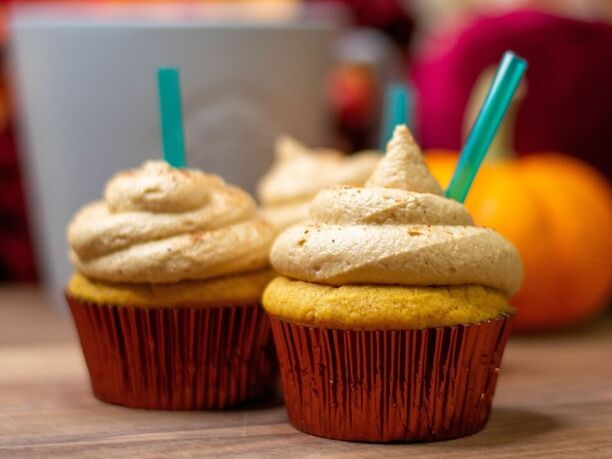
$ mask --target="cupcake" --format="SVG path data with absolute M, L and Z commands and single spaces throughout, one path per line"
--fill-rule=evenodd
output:
M 425 166 L 421 152 L 405 126 L 396 128 L 387 152 L 364 187 L 339 186 L 322 190 L 311 203 L 309 220 L 285 230 L 276 240 L 271 251 L 271 263 L 280 275 L 266 289 L 262 302 L 270 317 L 280 365 L 282 383 L 289 417 L 294 427 L 305 432 L 334 439 L 374 442 L 447 440 L 481 431 L 488 417 L 513 309 L 506 300 L 519 286 L 522 270 L 517 249 L 491 229 L 475 227 L 463 204 L 444 198 L 442 190 Z
M 283 136 L 277 140 L 275 149 L 276 159 L 272 168 L 261 180 L 258 187 L 258 197 L 263 206 L 263 211 L 266 218 L 281 230 L 308 217 L 308 208 L 316 193 L 326 187 L 339 184 L 350 185 L 363 185 L 371 174 L 381 157 L 378 151 L 363 151 L 347 156 L 338 151 L 326 149 L 311 150 L 291 137 Z
M 273 275 L 268 262 L 268 253 L 275 234 L 275 229 L 260 216 L 254 200 L 245 192 L 227 184 L 219 177 L 190 169 L 176 169 L 160 161 L 149 161 L 138 169 L 121 172 L 108 181 L 103 199 L 87 205 L 76 214 L 68 228 L 70 259 L 76 270 L 66 289 L 66 296 L 75 322 L 96 397 L 107 402 L 141 408 L 168 409 L 217 409 L 229 407 L 262 396 L 273 387 L 276 367 L 269 322 L 260 305 L 261 294 Z

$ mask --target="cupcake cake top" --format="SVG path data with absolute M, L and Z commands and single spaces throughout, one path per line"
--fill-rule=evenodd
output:
M 310 201 L 320 190 L 326 187 L 339 184 L 354 185 L 362 185 L 369 177 L 381 157 L 379 153 L 374 151 L 365 151 L 347 156 L 336 150 L 326 149 L 312 150 L 289 136 L 282 136 L 277 140 L 275 149 L 276 159 L 272 169 L 259 181 L 258 196 L 272 222 L 283 227 L 306 218 Z
M 114 282 L 138 283 L 142 282 L 165 283 L 191 279 L 207 279 L 229 274 L 246 272 L 265 267 L 268 263 L 268 252 L 276 231 L 259 214 L 255 202 L 246 192 L 227 184 L 217 176 L 192 169 L 176 169 L 161 161 L 147 161 L 139 168 L 118 173 L 107 183 L 103 199 L 87 205 L 75 215 L 67 230 L 71 261 L 78 272 L 91 278 Z
M 329 285 L 374 284 L 421 286 L 478 285 L 493 288 L 510 295 L 518 289 L 522 274 L 522 268 L 519 255 L 513 245 L 491 229 L 473 226 L 470 215 L 462 204 L 444 197 L 440 186 L 428 171 L 419 148 L 405 126 L 398 126 L 388 146 L 386 155 L 379 163 L 364 187 L 339 186 L 322 190 L 315 198 L 310 207 L 310 220 L 285 230 L 274 243 L 271 254 L 272 265 L 281 274 L 295 279 Z

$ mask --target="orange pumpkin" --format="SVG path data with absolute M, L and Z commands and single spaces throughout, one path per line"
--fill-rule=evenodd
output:
M 515 330 L 522 331 L 549 329 L 572 325 L 586 320 L 604 309 L 609 296 L 612 279 L 612 192 L 605 178 L 583 162 L 558 153 L 541 153 L 519 159 L 484 163 L 465 202 L 477 225 L 494 228 L 515 244 L 521 254 L 525 270 L 523 285 L 511 302 L 518 308 L 514 324 Z M 444 185 L 448 185 L 457 160 L 457 153 L 437 150 L 427 152 L 426 160 L 434 176 Z
M 521 289 L 510 301 L 517 309 L 514 325 L 515 331 L 532 331 L 565 327 L 584 322 L 606 308 L 612 282 L 612 191 L 606 179 L 595 170 L 580 160 L 558 153 L 537 153 L 516 160 L 512 152 L 512 129 L 518 106 L 526 93 L 526 86 L 522 86 L 508 112 L 491 147 L 487 158 L 476 178 L 465 203 L 477 225 L 494 228 L 515 244 L 521 255 L 524 267 L 524 277 Z M 459 155 L 455 152 L 437 150 L 428 152 L 426 159 L 433 173 L 443 186 L 448 185 Z M 474 119 L 493 77 L 493 69 L 486 69 L 476 84 L 468 108 L 468 120 Z

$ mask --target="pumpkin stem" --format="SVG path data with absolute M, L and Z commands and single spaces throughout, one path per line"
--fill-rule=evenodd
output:
M 524 79 L 521 83 L 512 100 L 505 116 L 493 140 L 485 160 L 494 162 L 512 159 L 515 155 L 513 141 L 516 117 L 519 106 L 526 92 L 526 85 Z M 495 72 L 495 67 L 491 66 L 482 71 L 473 88 L 468 101 L 464 123 L 464 137 L 466 137 L 478 114 L 493 80 Z

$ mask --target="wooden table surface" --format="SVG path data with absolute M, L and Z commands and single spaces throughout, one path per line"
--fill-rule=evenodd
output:
M 331 441 L 298 432 L 289 425 L 281 401 L 274 400 L 245 409 L 225 412 L 161 412 L 130 409 L 98 402 L 91 394 L 85 367 L 70 319 L 54 310 L 39 290 L 33 287 L 0 287 L 0 457 L 104 457 L 296 457 L 431 457 L 462 458 L 485 457 L 525 457 L 612 458 L 612 318 L 608 317 L 584 330 L 546 336 L 513 338 L 506 352 L 492 414 L 488 426 L 481 433 L 459 440 L 427 444 L 403 445 L 379 445 Z

